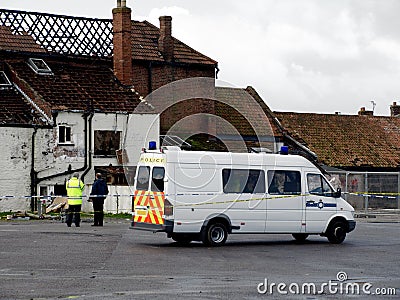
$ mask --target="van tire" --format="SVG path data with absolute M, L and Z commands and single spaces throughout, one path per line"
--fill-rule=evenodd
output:
M 347 228 L 346 224 L 342 221 L 336 221 L 330 225 L 326 233 L 326 235 L 330 243 L 335 244 L 339 244 L 343 242 L 345 240 L 346 236 Z
M 291 235 L 293 236 L 293 237 L 296 241 L 300 242 L 304 242 L 307 239 L 309 235 L 304 233 L 295 233 Z
M 171 238 L 176 242 L 179 244 L 183 245 L 187 245 L 191 243 L 192 241 L 193 240 L 184 235 L 180 234 L 174 234 L 170 236 L 172 237 Z
M 228 234 L 228 232 L 226 227 L 227 226 L 222 223 L 216 222 L 217 223 L 212 223 L 207 226 L 202 232 L 202 241 L 205 245 L 210 246 L 219 246 L 223 245 L 226 241 Z

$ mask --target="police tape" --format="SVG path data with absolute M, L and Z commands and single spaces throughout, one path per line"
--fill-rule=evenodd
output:
M 0 197 L 0 201 L 6 199 L 27 199 L 36 198 L 42 200 L 53 200 L 56 198 L 69 198 L 65 195 L 31 195 L 23 196 L 5 195 Z M 400 193 L 379 193 L 357 192 L 342 192 L 343 195 L 348 195 L 364 197 L 389 198 L 398 198 L 400 195 Z M 178 196 L 215 196 L 228 195 L 224 193 L 170 193 L 168 194 L 164 194 L 165 197 Z M 113 194 L 109 195 L 82 195 L 82 199 L 99 198 L 106 198 L 111 197 L 115 198 L 124 197 L 134 197 L 134 194 Z M 323 196 L 325 195 L 307 193 L 305 194 L 280 194 L 279 196 L 258 198 L 251 198 L 254 199 L 266 199 L 283 198 L 287 198 L 303 196 Z M 238 195 L 242 195 L 241 193 L 237 193 Z M 233 192 L 228 194 L 234 194 Z

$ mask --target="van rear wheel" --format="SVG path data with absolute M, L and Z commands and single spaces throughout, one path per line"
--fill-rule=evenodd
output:
M 308 237 L 310 235 L 303 233 L 296 233 L 292 234 L 292 235 L 296 241 L 300 242 L 304 242 Z
M 203 230 L 202 235 L 202 241 L 205 245 L 212 246 L 219 246 L 223 245 L 226 241 L 228 234 L 228 233 L 227 229 L 225 225 L 221 223 L 212 223 L 209 225 Z
M 341 243 L 345 240 L 346 236 L 347 227 L 345 223 L 341 221 L 337 221 L 330 226 L 329 227 L 326 233 L 326 235 L 330 243 L 336 244 L 340 244 Z

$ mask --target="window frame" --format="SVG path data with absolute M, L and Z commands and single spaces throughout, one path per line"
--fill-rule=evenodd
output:
M 72 127 L 64 124 L 60 124 L 59 126 L 58 124 L 58 145 L 72 145 L 74 144 L 72 140 Z M 61 137 L 63 136 L 64 137 L 63 141 L 61 141 Z M 68 132 L 69 130 L 69 134 Z M 68 140 L 67 138 L 68 136 Z M 64 133 L 61 133 L 62 132 Z

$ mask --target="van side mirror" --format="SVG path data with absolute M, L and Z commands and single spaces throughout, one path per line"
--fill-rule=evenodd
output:
M 341 189 L 340 186 L 334 194 L 334 198 L 340 198 L 341 196 Z

